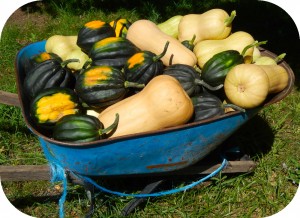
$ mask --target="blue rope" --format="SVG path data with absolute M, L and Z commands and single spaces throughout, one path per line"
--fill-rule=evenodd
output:
M 168 195 L 180 192 L 185 191 L 196 186 L 205 181 L 213 177 L 223 170 L 227 165 L 228 161 L 224 158 L 221 165 L 214 171 L 210 174 L 188 185 L 182 187 L 164 191 L 154 193 L 146 194 L 129 194 L 116 191 L 113 191 L 103 187 L 98 184 L 92 179 L 88 177 L 70 172 L 76 177 L 82 180 L 91 184 L 95 187 L 104 192 L 116 195 L 123 197 L 133 197 L 137 198 L 158 197 Z M 64 204 L 66 200 L 67 192 L 67 180 L 65 170 L 61 165 L 59 161 L 52 155 L 48 149 L 45 141 L 39 138 L 40 143 L 42 147 L 47 160 L 48 160 L 52 177 L 51 180 L 52 183 L 62 181 L 63 185 L 63 192 L 61 197 L 59 200 L 59 217 L 62 218 L 64 217 Z
M 67 192 L 67 180 L 65 170 L 61 165 L 57 159 L 53 157 L 53 156 L 48 149 L 45 141 L 40 138 L 39 139 L 40 143 L 43 149 L 46 159 L 48 160 L 51 174 L 51 183 L 59 182 L 61 181 L 63 185 L 63 191 L 62 195 L 59 200 L 59 217 L 62 218 L 64 217 L 64 204 L 66 200 Z
M 202 178 L 201 179 L 190 184 L 179 188 L 154 193 L 146 194 L 129 194 L 116 191 L 113 191 L 105 188 L 99 185 L 93 180 L 90 178 L 85 176 L 75 175 L 76 176 L 82 179 L 83 179 L 93 185 L 100 190 L 104 192 L 120 196 L 125 197 L 145 198 L 150 197 L 156 197 L 168 195 L 176 193 L 187 190 L 194 187 L 207 180 L 214 176 L 224 169 L 227 165 L 227 163 L 228 163 L 226 159 L 223 159 L 223 161 L 220 167 L 219 167 L 214 171 L 210 174 Z

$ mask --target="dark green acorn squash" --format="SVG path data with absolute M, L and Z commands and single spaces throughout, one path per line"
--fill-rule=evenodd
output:
M 35 96 L 30 105 L 30 115 L 36 125 L 43 128 L 52 128 L 59 119 L 66 115 L 71 114 L 76 114 L 80 112 L 80 106 L 78 97 L 75 92 L 71 89 L 67 88 L 55 87 L 51 87 L 53 88 L 48 88 L 43 90 L 36 96 Z
M 164 69 L 164 65 L 161 59 L 165 54 L 167 50 L 169 43 L 170 42 L 167 42 L 162 53 L 158 55 L 154 54 L 153 52 L 147 51 L 143 51 L 136 53 L 128 59 L 124 67 L 124 72 L 126 80 L 131 82 L 135 82 L 139 83 L 146 84 L 153 78 L 158 75 L 162 74 L 162 73 Z
M 146 85 L 142 84 L 138 84 L 129 82 L 125 80 L 124 73 L 119 69 L 109 66 L 91 66 L 81 72 L 78 76 L 76 82 L 75 89 L 78 95 L 83 102 L 89 106 L 95 108 L 100 108 L 108 106 L 119 101 L 124 98 L 127 93 L 129 87 L 142 88 Z
M 25 74 L 26 74 L 38 64 L 50 59 L 57 59 L 57 60 L 62 62 L 62 60 L 57 54 L 45 52 L 42 52 L 25 59 L 24 60 L 24 70 Z
M 119 121 L 119 116 L 120 115 L 116 114 L 116 118 L 114 122 L 108 127 L 104 129 L 102 122 L 97 118 L 93 116 L 89 115 L 81 114 L 76 114 L 72 115 L 65 116 L 58 121 L 53 129 L 53 139 L 64 142 L 75 143 L 91 142 L 93 141 L 102 139 L 107 137 L 107 133 L 114 130 L 117 126 Z
M 234 50 L 226 50 L 215 55 L 206 62 L 203 67 L 201 74 L 201 79 L 206 83 L 212 86 L 218 86 L 224 83 L 226 75 L 230 70 L 230 69 L 239 64 L 245 63 L 244 62 L 244 57 L 238 51 Z
M 44 89 L 52 87 L 59 87 L 74 88 L 75 82 L 75 78 L 71 70 L 65 66 L 72 61 L 78 61 L 72 59 L 62 62 L 56 59 L 50 59 L 45 61 L 38 64 L 27 73 L 24 79 L 23 86 L 23 93 L 30 99 L 31 99 Z
M 94 66 L 100 66 L 102 65 L 115 67 L 120 69 L 123 68 L 126 62 L 131 56 L 140 51 L 140 49 L 138 48 L 132 43 L 127 39 L 122 37 L 109 37 L 95 43 L 92 48 L 90 53 L 90 57 L 92 61 L 91 65 Z
M 85 23 L 85 24 L 79 31 L 78 33 L 77 44 L 81 49 L 84 52 L 88 55 L 89 55 L 91 49 L 94 43 L 108 37 L 112 37 L 115 36 L 115 30 L 107 23 L 103 21 L 99 20 L 96 20 Z
M 212 87 L 208 85 L 201 80 L 200 75 L 194 67 L 188 65 L 182 64 L 174 64 L 169 66 L 164 69 L 162 74 L 168 75 L 173 77 L 177 79 L 179 81 L 183 88 L 189 96 L 192 96 L 202 91 L 204 87 L 210 90 L 220 89 L 218 88 L 220 87 Z
M 199 93 L 191 98 L 194 106 L 194 115 L 191 121 L 194 122 L 206 119 L 211 118 L 225 114 L 225 108 L 232 108 L 236 110 L 244 112 L 245 110 L 235 105 L 231 104 L 224 104 L 219 97 L 209 92 L 204 91 L 204 92 Z

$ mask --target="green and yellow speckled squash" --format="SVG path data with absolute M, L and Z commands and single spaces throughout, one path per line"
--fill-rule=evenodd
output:
M 162 74 L 164 67 L 164 65 L 161 59 L 163 57 L 167 50 L 168 46 L 169 43 L 167 42 L 163 51 L 161 54 L 157 55 L 152 52 L 148 51 L 142 51 L 135 54 L 131 57 L 129 58 L 124 67 L 124 72 L 126 80 L 131 82 L 135 82 L 139 83 L 146 84 L 153 78 L 158 75 Z
M 131 56 L 140 51 L 135 45 L 125 38 L 121 37 L 109 37 L 95 43 L 92 48 L 90 53 L 90 57 L 92 61 L 92 65 L 95 66 L 100 66 L 102 65 L 116 67 L 120 69 L 123 68 L 126 62 Z
M 110 105 L 119 101 L 124 98 L 127 93 L 129 87 L 134 87 L 143 88 L 144 84 L 131 83 L 125 80 L 124 73 L 120 70 L 116 68 L 109 66 L 91 66 L 81 72 L 78 76 L 76 82 L 75 88 L 76 92 L 83 102 L 91 107 L 96 108 L 102 108 Z
M 42 91 L 33 99 L 30 105 L 30 115 L 36 125 L 40 127 L 47 128 L 52 128 L 59 119 L 66 115 L 71 114 L 76 114 L 80 112 L 80 106 L 78 97 L 74 91 L 67 88 L 55 87 L 53 88 L 49 88 Z
M 94 43 L 105 38 L 115 36 L 115 30 L 107 23 L 101 20 L 96 20 L 85 23 L 84 25 L 79 31 L 78 33 L 77 44 L 82 50 L 84 53 L 89 54 L 92 47 Z

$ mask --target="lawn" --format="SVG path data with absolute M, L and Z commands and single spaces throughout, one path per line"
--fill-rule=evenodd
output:
M 0 90 L 17 93 L 14 70 L 14 62 L 17 52 L 23 47 L 33 42 L 44 40 L 55 34 L 68 35 L 76 34 L 79 28 L 86 22 L 97 19 L 108 21 L 122 16 L 132 21 L 143 18 L 149 19 L 157 23 L 162 22 L 168 18 L 177 14 L 200 13 L 211 8 L 220 7 L 230 11 L 234 9 L 238 12 L 232 31 L 242 30 L 247 31 L 260 41 L 267 40 L 266 48 L 276 54 L 287 53 L 285 60 L 292 68 L 296 77 L 295 85 L 291 94 L 281 101 L 265 108 L 224 143 L 234 145 L 240 148 L 242 152 L 251 157 L 257 164 L 253 172 L 249 173 L 229 175 L 220 174 L 188 191 L 161 197 L 152 198 L 143 203 L 143 207 L 131 213 L 129 217 L 265 217 L 276 213 L 284 208 L 293 198 L 298 187 L 300 178 L 299 169 L 300 143 L 298 139 L 300 132 L 300 119 L 298 115 L 300 111 L 299 75 L 300 67 L 297 60 L 300 47 L 299 36 L 291 19 L 281 9 L 267 3 L 252 1 L 202 1 L 183 0 L 175 2 L 165 0 L 162 8 L 157 1 L 135 1 L 131 3 L 124 1 L 108 1 L 102 1 L 98 4 L 92 5 L 91 1 L 84 1 L 90 7 L 72 10 L 65 1 L 60 2 L 64 9 L 58 5 L 54 6 L 43 5 L 24 7 L 11 17 L 3 30 L 0 45 Z M 41 165 L 47 163 L 37 138 L 27 128 L 19 108 L 0 104 L 0 121 L 1 125 L 0 134 L 0 165 Z M 8 199 L 21 211 L 34 217 L 58 217 L 58 201 L 61 195 L 62 188 L 60 183 L 51 184 L 48 180 L 27 182 L 3 182 L 2 185 Z M 133 197 L 120 197 L 100 192 L 95 197 L 96 208 L 93 217 L 121 217 L 121 211 Z M 87 212 L 89 204 L 84 188 L 80 185 L 70 184 L 68 188 L 68 193 L 64 208 L 66 217 L 81 217 Z M 141 178 L 107 181 L 107 185 L 115 190 L 126 191 L 134 191 L 148 182 Z M 163 187 L 180 187 L 198 178 L 194 176 L 175 178 Z

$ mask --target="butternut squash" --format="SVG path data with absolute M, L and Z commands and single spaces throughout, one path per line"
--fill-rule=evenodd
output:
M 245 64 L 241 64 L 232 68 L 228 73 L 225 79 L 224 86 L 224 90 L 226 95 L 230 102 L 239 106 L 246 109 L 256 107 L 263 103 L 268 95 L 273 93 L 277 93 L 281 91 L 286 88 L 289 82 L 289 77 L 288 73 L 286 69 L 280 65 L 272 64 L 274 65 L 267 65 Z
M 269 89 L 268 93 L 277 93 L 281 91 L 286 87 L 287 87 L 289 81 L 289 77 L 288 73 L 285 68 L 280 65 L 274 64 L 270 65 L 257 65 L 267 74 L 269 81 Z
M 143 19 L 136 21 L 129 27 L 126 38 L 142 50 L 146 50 L 152 52 L 157 55 L 162 53 L 167 42 L 169 42 L 168 48 L 165 54 L 161 59 L 165 66 L 170 66 L 170 59 L 172 64 L 184 64 L 192 66 L 195 66 L 197 62 L 197 59 L 194 53 L 187 48 L 176 39 L 168 35 L 160 30 L 155 23 L 149 20 Z
M 178 28 L 178 38 L 180 42 L 191 39 L 196 34 L 195 43 L 205 40 L 209 40 L 213 39 L 214 40 L 227 38 L 231 32 L 232 27 L 232 23 L 236 15 L 236 11 L 232 11 L 230 17 L 227 12 L 222 9 L 216 8 L 207 11 L 201 14 L 188 14 L 182 17 L 179 23 Z
M 226 38 L 225 39 L 217 40 L 206 40 L 198 42 L 195 46 L 193 51 L 195 54 L 197 58 L 197 62 L 200 68 L 203 68 L 204 64 L 212 57 L 216 54 L 226 50 L 238 50 L 241 54 L 245 47 L 249 45 L 254 43 L 255 41 L 252 35 L 246 32 L 242 31 L 238 31 L 238 32 L 233 33 Z M 252 47 L 248 49 L 247 50 L 243 56 L 246 63 L 251 63 L 252 61 L 252 57 L 254 48 Z
M 254 64 L 261 65 L 275 65 L 281 61 L 282 61 L 286 54 L 287 53 L 283 53 L 279 55 L 275 58 L 270 58 L 272 57 L 262 55 L 257 58 L 254 60 L 253 61 Z
M 108 107 L 101 112 L 98 117 L 105 127 L 110 125 L 111 121 L 115 119 L 115 114 L 119 113 L 119 123 L 115 131 L 110 137 L 122 136 L 125 135 L 150 131 L 158 130 L 169 127 L 177 126 L 186 123 L 192 117 L 194 109 L 193 104 L 190 98 L 176 79 L 168 75 L 160 75 L 155 77 L 147 84 L 143 90 L 136 94 L 126 98 L 115 104 Z

